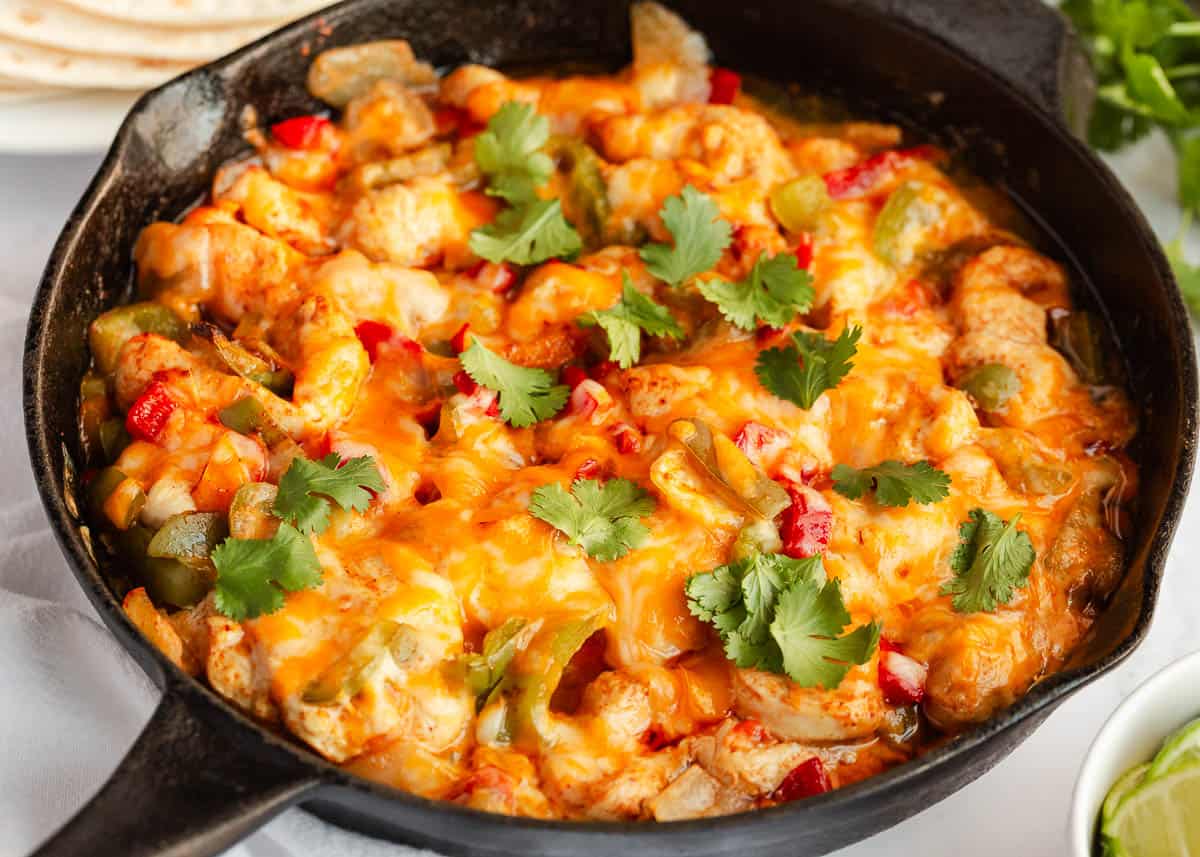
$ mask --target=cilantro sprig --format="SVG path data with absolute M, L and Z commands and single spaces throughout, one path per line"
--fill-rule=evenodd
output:
M 617 478 L 601 484 L 598 480 L 575 480 L 569 493 L 557 482 L 541 486 L 533 492 L 529 506 L 530 514 L 558 529 L 574 544 L 583 548 L 592 558 L 602 561 L 610 561 L 620 558 L 644 542 L 650 531 L 639 519 L 653 513 L 656 502 L 634 482 Z
M 951 480 L 949 475 L 924 461 L 909 465 L 896 460 L 886 460 L 875 466 L 859 469 L 843 464 L 836 465 L 831 473 L 835 491 L 852 500 L 857 500 L 873 489 L 876 502 L 884 506 L 900 507 L 907 506 L 911 500 L 923 504 L 936 503 L 946 498 Z
M 343 461 L 339 455 L 332 452 L 318 462 L 299 457 L 295 458 L 280 479 L 273 511 L 280 519 L 291 524 L 302 533 L 322 533 L 329 527 L 331 501 L 344 510 L 367 511 L 373 492 L 383 492 L 385 485 L 373 459 L 367 455 Z
M 640 292 L 634 287 L 627 272 L 622 271 L 623 282 L 622 297 L 618 303 L 608 309 L 591 311 L 580 317 L 577 322 L 583 326 L 601 326 L 608 338 L 611 359 L 619 364 L 621 368 L 628 369 L 639 361 L 641 352 L 641 332 L 654 336 L 665 336 L 681 340 L 685 333 L 667 309 Z
M 814 295 L 811 273 L 799 267 L 797 258 L 792 253 L 782 253 L 769 257 L 760 254 L 746 278 L 736 283 L 717 278 L 699 283 L 698 288 L 704 297 L 717 305 L 723 316 L 732 324 L 745 330 L 754 330 L 759 323 L 775 327 L 782 327 L 810 308 Z
M 506 200 L 511 206 L 499 214 L 491 224 L 472 231 L 468 244 L 475 254 L 494 263 L 509 262 L 521 265 L 537 264 L 548 259 L 574 255 L 582 248 L 582 242 L 576 230 L 564 217 L 559 199 L 540 200 L 536 189 L 548 180 L 553 170 L 553 161 L 542 149 L 549 137 L 549 124 L 545 117 L 539 116 L 530 105 L 511 101 L 505 103 L 490 119 L 486 130 L 475 140 L 475 161 L 488 180 L 487 192 Z
M 776 554 L 756 554 L 688 579 L 685 589 L 691 613 L 714 626 L 723 642 L 726 654 L 738 666 L 784 674 L 803 687 L 836 688 L 853 665 L 867 662 L 877 647 L 881 628 L 875 621 L 843 634 L 851 618 L 845 607 L 838 580 L 827 580 L 820 555 L 799 560 Z
M 570 256 L 582 249 L 582 242 L 577 232 L 563 217 L 560 200 L 555 199 L 527 203 L 519 207 L 507 209 L 499 214 L 493 222 L 472 232 L 468 242 L 471 250 L 477 255 L 494 263 L 509 262 L 521 265 L 537 264 L 552 258 Z
M 542 150 L 549 138 L 549 124 L 546 118 L 537 114 L 531 105 L 511 100 L 502 105 L 489 121 L 486 130 L 475 137 L 475 161 L 488 180 L 487 194 L 501 197 L 514 205 L 537 200 L 536 189 L 548 180 L 553 170 L 553 160 Z
M 459 357 L 465 371 L 477 383 L 498 393 L 500 416 L 514 427 L 522 428 L 552 417 L 564 406 L 569 394 L 568 386 L 555 384 L 554 376 L 544 370 L 516 365 L 497 355 L 476 339 Z
M 768 391 L 805 409 L 810 409 L 824 392 L 835 387 L 853 367 L 852 359 L 857 352 L 857 344 L 862 334 L 862 327 L 850 326 L 843 330 L 835 340 L 829 341 L 822 334 L 802 331 L 793 334 L 789 346 L 761 351 L 756 362 L 755 371 L 761 383 Z
M 723 250 L 730 244 L 732 236 L 730 224 L 720 217 L 719 210 L 711 198 L 697 190 L 693 185 L 687 185 L 680 195 L 667 197 L 659 214 L 664 224 L 674 239 L 674 244 L 651 243 L 642 247 L 639 253 L 651 274 L 673 286 L 679 286 L 692 277 L 709 270 L 717 263 Z
M 322 533 L 329 526 L 330 504 L 334 503 L 344 510 L 365 511 L 371 499 L 370 491 L 384 491 L 385 485 L 372 458 L 365 456 L 343 462 L 339 455 L 332 453 L 318 462 L 299 457 L 294 459 L 280 481 L 272 512 L 281 521 L 270 539 L 228 538 L 213 550 L 211 559 L 217 571 L 215 587 L 215 605 L 218 611 L 236 620 L 272 613 L 282 607 L 285 593 L 312 588 L 322 583 L 321 567 L 309 535 Z
M 994 612 L 998 605 L 1010 602 L 1016 590 L 1026 584 L 1036 553 L 1028 534 L 1016 528 L 1021 517 L 1020 512 L 1007 522 L 988 510 L 977 508 L 970 512 L 969 517 L 960 527 L 960 542 L 949 561 L 956 576 L 941 587 L 940 594 L 953 596 L 952 605 L 957 612 Z

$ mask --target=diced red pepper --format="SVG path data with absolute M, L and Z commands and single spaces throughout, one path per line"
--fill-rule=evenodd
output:
M 493 391 L 488 391 L 492 398 L 485 411 L 485 415 L 491 417 L 498 417 L 500 412 L 499 407 L 498 395 Z
M 763 450 L 773 445 L 782 444 L 787 441 L 790 436 L 788 432 L 766 426 L 754 421 L 747 421 L 734 436 L 734 444 L 749 458 L 757 464 Z
M 365 320 L 356 325 L 355 333 L 366 351 L 372 363 L 376 361 L 380 344 L 390 341 L 394 332 L 390 325 L 372 320 Z
M 599 387 L 598 382 L 585 378 L 581 383 L 574 387 L 569 399 L 568 408 L 569 413 L 586 419 L 591 417 L 597 409 L 599 402 L 594 392 L 594 386 Z
M 277 123 L 271 127 L 272 136 L 281 144 L 292 149 L 309 150 L 317 147 L 324 129 L 332 124 L 328 118 L 310 115 L 291 118 Z
M 825 549 L 831 538 L 833 517 L 832 510 L 822 496 L 814 490 L 803 486 L 789 485 L 788 490 L 792 498 L 792 504 L 782 512 L 780 533 L 783 543 L 783 553 L 790 557 L 799 559 L 814 556 Z
M 885 649 L 881 640 L 878 668 L 878 682 L 885 701 L 892 705 L 901 706 L 919 704 L 925 696 L 928 671 L 926 666 L 902 653 L 893 646 Z
M 620 453 L 625 454 L 636 453 L 640 451 L 642 442 L 642 435 L 637 429 L 627 423 L 621 422 L 614 425 L 610 430 L 614 438 L 615 445 Z
M 469 333 L 469 323 L 464 323 L 455 333 L 451 338 L 450 343 L 451 348 L 457 353 L 461 353 L 469 347 L 469 343 L 467 338 Z
M 849 199 L 868 195 L 881 183 L 897 171 L 908 167 L 918 161 L 939 159 L 942 153 L 935 147 L 926 145 L 907 149 L 886 151 L 873 156 L 862 162 L 850 167 L 825 174 L 824 179 L 829 196 L 834 199 Z
M 497 294 L 507 292 L 516 282 L 518 273 L 515 267 L 506 263 L 493 263 L 485 260 L 482 264 L 472 267 L 471 275 L 480 285 Z
M 577 468 L 572 481 L 583 479 L 594 479 L 599 476 L 603 469 L 601 463 L 594 459 L 588 458 L 583 461 Z
M 768 326 L 760 326 L 756 331 L 755 336 L 756 344 L 762 346 L 773 342 L 785 333 L 784 329 Z
M 588 380 L 588 374 L 582 367 L 575 365 L 569 365 L 562 370 L 562 381 L 572 390 L 579 386 L 583 381 Z
M 716 67 L 710 71 L 710 88 L 709 103 L 724 105 L 732 104 L 741 87 L 741 76 L 728 68 Z
M 178 404 L 171 397 L 164 384 L 156 381 L 149 386 L 135 402 L 129 410 L 126 419 L 126 429 L 132 437 L 142 440 L 155 441 Z
M 448 136 L 456 132 L 467 119 L 466 111 L 455 107 L 446 106 L 437 108 L 433 112 L 433 117 L 437 136 Z
M 797 242 L 792 252 L 796 258 L 798 267 L 805 270 L 810 269 L 813 258 L 813 239 L 810 233 L 804 232 L 799 235 Z
M 829 791 L 832 786 L 829 776 L 820 758 L 814 755 L 800 764 L 786 775 L 774 793 L 773 798 L 782 803 L 812 796 Z
M 465 370 L 458 370 L 452 377 L 453 383 L 460 393 L 469 396 L 474 394 L 481 386 L 473 380 Z

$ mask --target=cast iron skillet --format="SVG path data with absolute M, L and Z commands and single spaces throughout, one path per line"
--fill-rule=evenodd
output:
M 1138 457 L 1142 476 L 1126 580 L 1067 669 L 1046 679 L 1007 711 L 918 759 L 862 783 L 791 805 L 720 819 L 660 824 L 538 822 L 491 815 L 423 799 L 358 779 L 254 723 L 167 662 L 129 623 L 92 553 L 74 505 L 77 389 L 88 361 L 84 334 L 90 319 L 128 294 L 131 247 L 140 228 L 153 220 L 174 218 L 203 194 L 216 167 L 244 149 L 238 115 L 250 103 L 266 122 L 321 108 L 305 94 L 304 75 L 312 50 L 384 37 L 407 37 L 419 56 L 444 67 L 470 61 L 504 65 L 589 60 L 620 66 L 629 59 L 627 3 L 604 0 L 355 0 L 283 30 L 229 58 L 182 77 L 141 99 L 125 122 L 104 164 L 59 238 L 32 308 L 26 345 L 24 403 L 32 463 L 43 501 L 74 574 L 110 630 L 165 692 L 152 720 L 106 786 L 38 855 L 212 855 L 296 802 L 331 821 L 369 834 L 464 855 L 586 855 L 626 851 L 640 855 L 819 854 L 868 836 L 934 803 L 983 773 L 1032 732 L 1066 696 L 1122 661 L 1144 639 L 1193 465 L 1196 428 L 1196 370 L 1188 317 L 1159 248 L 1134 204 L 1110 174 L 1070 132 L 1086 111 L 1087 72 L 1062 20 L 1036 0 L 814 0 L 789 4 L 764 0 L 679 0 L 670 4 L 707 35 L 721 64 L 780 81 L 801 80 L 845 96 L 865 111 L 910 121 L 948 142 L 965 144 L 975 170 L 1004 188 L 1057 238 L 1049 251 L 1068 264 L 1112 325 L 1131 369 L 1130 387 L 1142 413 Z

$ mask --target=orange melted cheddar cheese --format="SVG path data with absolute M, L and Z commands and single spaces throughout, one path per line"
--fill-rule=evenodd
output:
M 909 759 L 933 738 L 984 721 L 1062 663 L 1122 574 L 1122 504 L 1135 494 L 1136 470 L 1122 451 L 1136 431 L 1132 406 L 1105 368 L 1103 332 L 1072 304 L 1065 271 L 1001 225 L 943 172 L 939 151 L 901 147 L 898 128 L 867 123 L 804 124 L 741 93 L 735 73 L 709 67 L 704 39 L 660 6 L 636 6 L 634 65 L 617 76 L 513 78 L 473 64 L 438 77 L 400 42 L 346 48 L 335 72 L 315 61 L 313 90 L 341 109 L 339 120 L 301 116 L 249 136 L 256 154 L 219 170 L 209 200 L 177 222 L 148 225 L 134 251 L 142 303 L 102 316 L 91 332 L 96 365 L 84 386 L 82 421 L 88 448 L 111 465 L 95 477 L 97 516 L 131 571 L 130 615 L 172 659 L 238 707 L 357 774 L 412 792 L 493 812 L 548 818 L 679 819 L 749 810 L 847 784 Z M 748 640 L 768 654 L 738 656 L 729 626 L 700 602 L 696 580 L 742 561 L 810 576 L 720 614 L 766 617 Z M 280 512 L 296 493 L 279 482 L 305 458 L 336 482 L 332 454 L 374 466 L 351 502 L 313 480 L 303 499 L 329 518 L 314 526 Z M 565 524 L 537 503 L 582 504 L 580 484 L 627 491 L 639 511 Z M 884 463 L 941 480 L 931 496 L 894 497 L 877 471 Z M 833 626 L 801 638 L 779 625 L 818 592 Z M 799 393 L 761 367 L 770 351 L 810 386 Z M 860 336 L 842 364 L 822 348 Z M 625 533 L 620 549 L 594 549 L 600 533 Z M 493 390 L 469 354 L 501 369 Z M 1000 542 L 1032 559 L 1003 568 Z M 524 420 L 508 415 L 526 393 L 537 406 Z M 821 677 L 795 663 L 813 645 Z M 598 324 L 622 307 L 642 320 Z M 261 560 L 233 569 L 234 547 Z

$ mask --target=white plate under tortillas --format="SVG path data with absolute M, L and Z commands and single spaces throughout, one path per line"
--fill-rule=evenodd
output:
M 130 21 L 178 26 L 208 26 L 271 20 L 285 18 L 294 19 L 331 4 L 331 0 L 65 0 L 69 5 L 91 13 Z
M 287 18 L 225 27 L 195 28 L 164 27 L 89 14 L 54 0 L 0 0 L 0 35 L 45 47 L 70 51 L 128 57 L 153 57 L 157 59 L 202 62 L 230 52 L 284 23 Z

